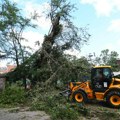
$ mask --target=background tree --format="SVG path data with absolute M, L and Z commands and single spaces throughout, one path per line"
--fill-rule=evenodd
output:
M 111 51 L 110 53 L 109 49 L 104 49 L 106 50 L 102 50 L 100 55 L 99 56 L 95 56 L 94 59 L 95 66 L 96 65 L 108 65 L 112 66 L 113 71 L 119 71 L 120 69 L 118 64 L 117 63 L 117 62 L 119 55 L 116 51 Z
M 107 65 L 110 57 L 109 54 L 109 49 L 104 49 L 106 50 L 102 50 L 100 56 L 101 60 L 101 64 Z
M 0 41 L 0 49 L 6 53 L 7 54 L 7 58 L 9 58 L 15 61 L 18 67 L 19 65 L 19 64 L 24 62 L 26 57 L 30 55 L 30 51 L 29 53 L 28 50 L 29 46 L 26 46 L 22 44 L 23 39 L 24 40 L 28 41 L 24 38 L 23 37 L 23 32 L 24 32 L 26 28 L 30 27 L 34 27 L 36 26 L 31 23 L 31 20 L 36 18 L 35 15 L 29 18 L 27 18 L 22 15 L 21 15 L 20 11 L 15 3 L 11 3 L 11 2 L 7 0 L 3 0 L 3 1 L 0 7 L 0 18 L 1 16 L 0 23 Z
M 108 61 L 108 64 L 112 66 L 114 71 L 119 71 L 120 69 L 119 64 L 118 66 L 117 62 L 119 55 L 116 51 L 111 51 L 110 56 L 108 57 L 110 57 Z

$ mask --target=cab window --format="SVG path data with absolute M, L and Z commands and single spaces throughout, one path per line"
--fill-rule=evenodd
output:
M 103 74 L 105 78 L 110 78 L 111 76 L 111 69 L 107 68 L 104 68 L 103 70 Z

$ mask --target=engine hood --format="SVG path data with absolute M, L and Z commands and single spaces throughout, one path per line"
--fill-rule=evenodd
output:
M 116 85 L 120 84 L 120 79 L 116 78 L 113 78 L 114 80 L 113 84 Z

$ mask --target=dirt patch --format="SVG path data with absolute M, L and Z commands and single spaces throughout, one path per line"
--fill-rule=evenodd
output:
M 79 120 L 120 120 L 120 109 L 116 109 L 110 108 L 107 106 L 106 107 L 106 103 L 102 102 L 93 102 L 89 103 L 84 105 L 84 106 L 88 112 L 84 114 L 82 114 L 79 116 Z M 17 107 L 19 108 L 15 108 L 3 109 L 1 107 L 0 112 L 0 120 L 50 120 L 50 116 L 48 115 L 43 111 L 30 111 L 29 108 L 25 107 L 26 108 L 21 108 Z M 86 111 L 82 111 L 80 110 L 80 113 Z M 77 108 L 80 109 L 79 107 Z
M 83 120 L 120 120 L 120 109 L 117 109 L 111 108 L 104 102 L 98 102 L 94 103 L 90 103 L 85 105 L 85 106 L 89 111 L 89 112 L 88 116 L 84 117 Z
M 26 108 L 23 109 L 22 107 L 22 109 L 18 108 L 13 108 L 11 109 L 0 109 L 0 120 L 50 120 L 50 116 L 48 116 L 45 112 L 41 111 L 30 111 L 26 110 Z

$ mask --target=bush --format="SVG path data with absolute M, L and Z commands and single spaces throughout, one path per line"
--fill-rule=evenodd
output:
M 16 105 L 25 103 L 26 99 L 26 94 L 23 88 L 18 87 L 14 85 L 12 86 L 11 86 L 7 88 L 1 93 L 0 94 L 0 105 L 4 105 L 2 106 L 7 105 Z
M 55 119 L 60 120 L 72 120 L 76 119 L 77 120 L 78 118 L 78 112 L 76 111 L 68 105 L 69 106 L 63 105 L 65 106 L 61 105 L 58 105 L 58 106 L 51 108 L 50 112 L 51 116 L 51 119 L 53 120 L 57 120 Z

